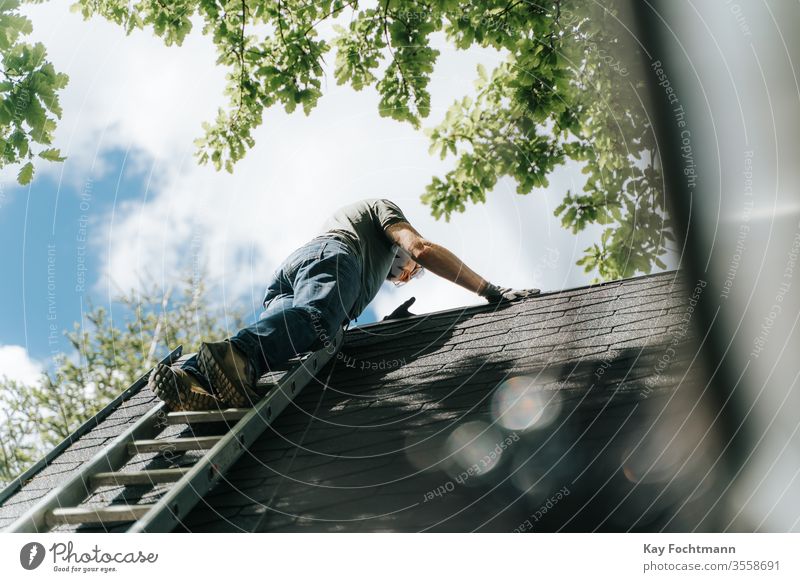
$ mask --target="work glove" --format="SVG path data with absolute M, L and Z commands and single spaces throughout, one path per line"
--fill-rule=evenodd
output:
M 410 317 L 414 314 L 407 309 L 412 306 L 417 299 L 416 297 L 413 297 L 407 301 L 404 301 L 399 307 L 383 318 L 383 322 L 389 319 L 402 319 L 405 317 Z
M 415 297 L 412 297 L 403 303 L 392 312 L 388 315 L 383 318 L 383 321 L 394 319 L 399 319 L 409 317 L 416 314 L 411 313 L 408 309 L 415 301 Z
M 483 297 L 490 303 L 498 303 L 508 301 L 512 301 L 523 298 L 534 296 L 540 293 L 540 289 L 514 289 L 506 287 L 499 287 L 493 284 L 489 284 L 479 295 Z

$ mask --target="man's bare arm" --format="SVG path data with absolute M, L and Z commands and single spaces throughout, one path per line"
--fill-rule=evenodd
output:
M 386 233 L 390 240 L 408 253 L 420 265 L 433 273 L 457 284 L 475 293 L 480 294 L 491 284 L 472 270 L 450 251 L 442 246 L 427 240 L 423 237 L 407 222 L 399 222 L 386 227 Z

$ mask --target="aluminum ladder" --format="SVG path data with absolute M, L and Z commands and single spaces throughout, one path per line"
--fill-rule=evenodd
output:
M 168 412 L 164 403 L 156 405 L 99 452 L 63 484 L 53 489 L 7 528 L 6 532 L 45 532 L 56 526 L 67 524 L 99 525 L 131 523 L 127 532 L 169 532 L 185 517 L 236 461 L 340 349 L 345 334 L 341 328 L 324 348 L 299 358 L 252 408 L 233 408 L 208 411 Z M 157 502 L 149 504 L 114 504 L 103 507 L 80 507 L 82 503 L 100 486 L 150 485 L 172 484 Z M 166 452 L 207 451 L 190 467 L 128 471 L 121 470 L 137 453 Z M 222 423 L 232 426 L 226 433 L 215 436 L 194 436 L 190 438 L 155 438 L 169 425 L 217 425 Z

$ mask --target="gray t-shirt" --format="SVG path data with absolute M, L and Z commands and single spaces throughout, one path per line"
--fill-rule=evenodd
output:
M 323 232 L 332 233 L 345 242 L 361 261 L 362 271 L 361 293 L 351 313 L 351 317 L 357 317 L 377 294 L 381 285 L 387 279 L 395 253 L 394 245 L 385 233 L 385 228 L 394 223 L 408 221 L 403 213 L 395 203 L 385 199 L 366 199 L 340 208 L 323 224 Z

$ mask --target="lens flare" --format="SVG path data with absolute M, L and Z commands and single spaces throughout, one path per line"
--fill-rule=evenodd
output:
M 554 484 L 548 474 L 548 467 L 542 465 L 542 463 L 531 457 L 530 450 L 526 448 L 515 452 L 511 462 L 510 473 L 510 480 L 512 485 L 527 496 L 527 497 L 537 499 L 544 496 L 547 492 L 552 490 Z
M 406 437 L 405 441 L 404 452 L 408 461 L 415 469 L 428 472 L 442 469 L 441 463 L 445 462 L 446 453 L 443 449 L 443 445 L 445 441 L 444 437 L 431 437 L 425 438 L 416 434 L 411 434 Z
M 500 384 L 493 395 L 491 407 L 492 417 L 500 426 L 513 431 L 524 431 L 544 428 L 551 424 L 559 415 L 561 408 L 561 401 L 558 392 L 554 390 L 543 390 L 538 379 L 528 376 L 518 376 L 509 379 Z
M 633 439 L 629 447 L 622 454 L 622 470 L 624 475 L 631 483 L 640 484 L 667 482 L 674 478 L 681 465 L 685 460 L 683 443 L 680 436 L 672 436 L 673 440 L 670 444 L 669 435 L 664 434 L 655 426 L 650 432 L 638 439 Z
M 479 421 L 470 421 L 456 428 L 447 439 L 446 446 L 451 463 L 450 471 L 461 474 L 465 472 L 471 477 L 478 477 L 494 469 L 499 462 L 503 452 L 503 434 L 485 422 Z

